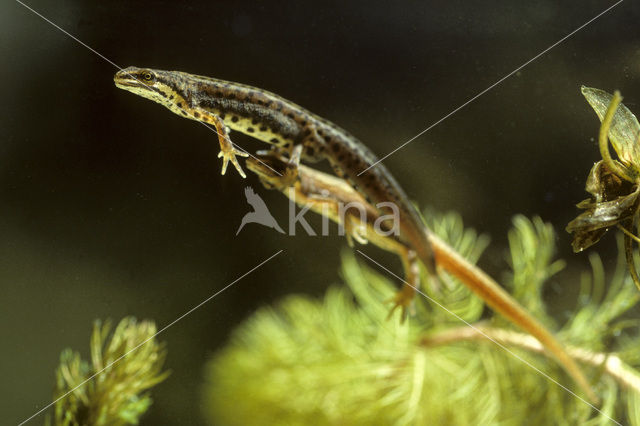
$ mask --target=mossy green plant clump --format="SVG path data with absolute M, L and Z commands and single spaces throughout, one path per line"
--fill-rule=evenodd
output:
M 165 379 L 170 372 L 162 371 L 166 353 L 165 346 L 155 340 L 156 328 L 155 323 L 148 321 L 137 322 L 132 316 L 122 319 L 109 338 L 111 327 L 110 321 L 94 323 L 90 346 L 91 352 L 91 363 L 82 360 L 79 353 L 67 349 L 62 352 L 60 364 L 56 372 L 55 411 L 53 422 L 54 426 L 79 426 L 83 425 L 102 426 L 114 426 L 135 425 L 152 404 L 152 399 L 148 390 Z
M 507 286 L 520 302 L 558 333 L 571 355 L 583 366 L 601 400 L 597 410 L 575 395 L 572 382 L 555 362 L 544 355 L 544 349 L 528 335 L 519 333 L 501 317 L 487 317 L 482 302 L 455 279 L 443 275 L 440 287 L 425 286 L 424 293 L 432 299 L 417 297 L 414 315 L 402 324 L 397 318 L 387 321 L 388 306 L 384 304 L 397 289 L 386 277 L 360 264 L 350 252 L 344 252 L 342 272 L 346 286 L 330 287 L 322 301 L 303 296 L 290 296 L 274 307 L 263 307 L 235 331 L 229 344 L 213 357 L 207 366 L 202 405 L 210 424 L 240 425 L 431 424 L 536 425 L 540 424 L 577 425 L 640 424 L 640 376 L 634 367 L 640 366 L 640 342 L 634 338 L 639 321 L 622 317 L 638 300 L 638 293 L 630 284 L 622 258 L 605 291 L 605 275 L 597 255 L 591 257 L 593 271 L 583 274 L 580 302 L 570 321 L 560 328 L 547 313 L 541 296 L 543 285 L 553 276 L 556 281 L 564 263 L 554 259 L 554 232 L 550 225 L 518 216 L 510 233 L 511 265 Z M 429 227 L 465 257 L 475 262 L 486 245 L 486 238 L 464 228 L 458 215 L 449 214 L 433 220 Z

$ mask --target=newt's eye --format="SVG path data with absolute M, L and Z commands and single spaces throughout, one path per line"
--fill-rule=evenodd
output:
M 153 80 L 153 75 L 149 72 L 145 72 L 142 76 L 143 80 L 147 82 L 149 82 Z

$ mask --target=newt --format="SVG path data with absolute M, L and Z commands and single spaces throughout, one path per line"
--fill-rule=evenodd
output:
M 266 90 L 238 83 L 176 71 L 167 71 L 147 68 L 129 67 L 117 72 L 113 78 L 117 87 L 162 104 L 177 115 L 215 126 L 221 150 L 219 157 L 223 158 L 222 175 L 230 161 L 241 175 L 246 177 L 235 156 L 248 156 L 233 146 L 229 137 L 229 129 L 236 130 L 270 144 L 279 152 L 288 152 L 290 157 L 310 162 L 328 160 L 337 176 L 346 178 L 371 204 L 378 206 L 397 220 L 399 238 L 412 246 L 434 281 L 436 276 L 433 250 L 427 236 L 430 232 L 424 224 L 418 211 L 395 179 L 369 148 L 345 130 L 294 103 Z

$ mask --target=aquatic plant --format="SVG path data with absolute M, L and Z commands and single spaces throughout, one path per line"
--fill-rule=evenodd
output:
M 633 231 L 637 227 L 640 210 L 640 125 L 634 114 L 621 102 L 622 98 L 618 91 L 612 95 L 600 89 L 582 87 L 581 91 L 600 119 L 599 146 L 602 159 L 594 164 L 587 179 L 586 188 L 591 198 L 582 201 L 576 207 L 586 210 L 567 225 L 566 230 L 574 235 L 572 245 L 575 252 L 580 252 L 598 242 L 608 229 L 615 226 L 624 233 L 624 249 L 630 274 L 636 286 L 640 291 L 640 282 L 633 258 L 633 240 L 640 243 L 640 239 Z M 620 160 L 612 159 L 609 150 L 609 140 Z
M 481 300 L 453 278 L 444 276 L 440 288 L 425 287 L 425 296 L 416 301 L 415 314 L 404 322 L 386 320 L 388 307 L 383 304 L 395 291 L 395 286 L 385 277 L 358 262 L 350 251 L 343 255 L 342 273 L 346 286 L 332 286 L 321 301 L 305 296 L 289 296 L 276 306 L 262 308 L 235 330 L 229 343 L 211 359 L 207 366 L 202 405 L 211 424 L 239 425 L 266 424 L 486 424 L 519 425 L 523 424 L 594 425 L 613 424 L 611 419 L 626 424 L 640 425 L 640 374 L 634 369 L 640 366 L 640 341 L 633 338 L 640 321 L 623 317 L 625 312 L 636 304 L 640 295 L 630 283 L 621 257 L 614 274 L 607 279 L 598 255 L 591 254 L 592 271 L 582 273 L 579 303 L 568 322 L 559 328 L 546 311 L 542 290 L 551 277 L 557 278 L 565 263 L 554 258 L 555 233 L 550 225 L 537 218 L 530 220 L 518 215 L 509 234 L 511 269 L 506 282 L 513 295 L 547 325 L 555 329 L 572 357 L 585 367 L 601 400 L 598 411 L 561 385 L 571 382 L 535 339 L 518 332 L 501 316 L 488 316 Z M 464 227 L 458 215 L 450 214 L 433 219 L 430 228 L 472 262 L 476 260 L 486 245 L 487 239 Z
M 121 320 L 110 338 L 111 322 L 107 321 L 103 323 L 98 320 L 94 322 L 90 345 L 91 355 L 91 362 L 83 361 L 78 353 L 66 348 L 62 353 L 59 366 L 56 371 L 55 408 L 53 422 L 55 426 L 105 425 L 114 426 L 135 425 L 152 404 L 152 399 L 148 390 L 165 379 L 170 372 L 162 370 L 166 354 L 165 346 L 154 338 L 156 327 L 152 321 L 137 322 L 132 316 Z

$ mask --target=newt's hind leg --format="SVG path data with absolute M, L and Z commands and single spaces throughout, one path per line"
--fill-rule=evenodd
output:
M 420 278 L 419 261 L 416 252 L 408 248 L 397 253 L 401 259 L 405 275 L 403 286 L 396 294 L 393 298 L 390 299 L 386 302 L 394 303 L 388 315 L 387 319 L 389 319 L 397 308 L 401 308 L 401 321 L 403 322 L 406 318 L 416 292 L 420 286 Z

